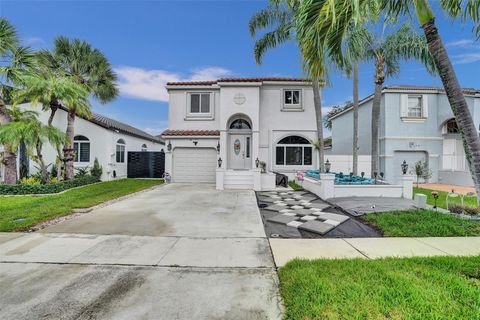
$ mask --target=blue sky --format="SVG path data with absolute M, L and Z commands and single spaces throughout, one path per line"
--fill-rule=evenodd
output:
M 266 6 L 266 1 L 95 1 L 19 1 L 0 0 L 0 14 L 16 26 L 24 43 L 38 49 L 49 48 L 56 36 L 62 35 L 79 38 L 87 41 L 105 53 L 118 73 L 121 95 L 118 99 L 105 105 L 93 101 L 94 111 L 130 124 L 156 135 L 168 126 L 168 97 L 164 88 L 165 82 L 173 80 L 204 80 L 230 76 L 234 77 L 251 76 L 303 76 L 298 51 L 293 42 L 272 50 L 266 54 L 263 65 L 257 66 L 254 61 L 252 52 L 253 42 L 248 32 L 248 22 L 253 13 Z M 443 39 L 446 44 L 462 86 L 480 88 L 480 44 L 471 32 L 470 27 L 452 23 L 440 14 L 437 21 Z M 331 75 L 331 87 L 325 88 L 322 99 L 326 109 L 333 105 L 341 104 L 350 99 L 352 95 L 351 80 L 334 71 Z M 386 85 L 401 84 L 432 85 L 442 86 L 437 78 L 429 76 L 420 65 L 414 62 L 403 63 L 400 76 L 386 80 Z M 360 97 L 373 93 L 373 64 L 362 64 L 360 68 Z M 412 20 L 412 26 L 418 28 L 417 20 Z

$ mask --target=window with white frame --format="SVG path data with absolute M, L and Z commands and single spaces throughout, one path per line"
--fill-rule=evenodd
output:
M 287 90 L 283 90 L 283 103 L 284 109 L 301 109 L 301 90 L 295 89 L 285 89 Z
M 74 145 L 73 143 L 74 151 L 74 162 L 83 162 L 87 163 L 90 162 L 90 142 L 88 138 L 84 136 L 80 135 L 78 135 L 74 137 Z
M 116 147 L 116 162 L 119 163 L 124 163 L 125 161 L 125 142 L 123 139 L 119 139 L 117 142 Z
M 142 152 L 146 152 L 147 150 L 148 149 L 146 144 L 142 144 L 141 149 Z
M 419 118 L 423 117 L 423 100 L 421 95 L 409 95 L 408 97 L 407 116 L 411 118 Z
M 308 140 L 302 137 L 298 136 L 289 136 L 284 138 L 278 142 L 275 148 L 275 164 L 281 166 L 307 166 L 312 165 L 312 146 Z
M 211 97 L 211 93 L 188 93 L 188 113 L 191 115 L 203 116 L 207 116 L 211 114 L 212 106 Z

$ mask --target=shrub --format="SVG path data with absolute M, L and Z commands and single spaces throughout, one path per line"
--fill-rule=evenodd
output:
M 101 164 L 100 166 L 99 162 L 97 158 L 95 158 L 93 166 L 91 170 L 90 169 L 90 174 L 93 176 L 98 178 L 99 180 L 102 175 L 103 170 Z
M 450 204 L 448 208 L 451 213 L 460 214 L 462 214 L 465 208 L 465 207 L 459 204 L 452 204 L 451 206 Z
M 479 207 L 475 207 L 465 206 L 464 208 L 465 214 L 471 215 L 480 216 L 480 209 Z
M 81 178 L 89 175 L 90 169 L 87 165 L 86 167 L 83 167 L 75 168 L 76 173 L 75 174 L 75 178 Z
M 28 178 L 25 177 L 20 180 L 20 183 L 23 185 L 40 185 L 41 183 L 39 179 L 35 176 L 32 176 Z
M 54 184 L 48 184 L 44 185 L 40 184 L 18 184 L 14 185 L 0 184 L 0 194 L 5 195 L 16 195 L 37 194 L 41 194 L 56 193 L 72 188 L 90 184 L 98 182 L 98 178 L 90 176 L 84 176 L 86 177 L 77 178 L 69 180 L 62 181 Z

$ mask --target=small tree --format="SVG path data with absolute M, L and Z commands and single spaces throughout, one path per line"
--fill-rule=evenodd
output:
M 432 173 L 430 169 L 429 170 L 428 162 L 426 161 L 420 160 L 415 163 L 415 171 L 417 178 L 417 187 L 418 189 L 420 177 L 421 179 L 422 177 L 425 181 L 425 182 L 430 178 L 431 178 Z
M 103 171 L 102 167 L 99 163 L 98 159 L 96 158 L 95 158 L 93 166 L 91 170 L 90 171 L 91 175 L 95 177 L 100 180 Z

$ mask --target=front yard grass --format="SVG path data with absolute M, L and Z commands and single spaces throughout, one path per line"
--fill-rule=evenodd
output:
M 285 306 L 285 319 L 410 319 L 479 319 L 480 311 L 480 256 L 472 257 L 391 258 L 374 260 L 358 259 L 346 260 L 293 260 L 279 270 L 281 293 Z
M 434 199 L 431 193 L 434 191 L 429 189 L 425 189 L 414 187 L 413 190 L 414 195 L 418 193 L 423 194 L 427 196 L 427 204 L 434 206 Z M 438 192 L 437 206 L 441 208 L 446 209 L 446 197 L 449 192 L 435 190 L 437 192 Z M 464 205 L 473 207 L 477 206 L 476 196 L 469 196 L 471 197 L 464 196 Z M 449 198 L 449 204 L 461 204 L 461 196 L 456 198 Z
M 69 214 L 76 208 L 86 208 L 135 192 L 164 183 L 162 180 L 122 179 L 114 181 L 104 182 L 92 185 L 88 185 L 77 189 L 70 190 L 58 195 L 0 197 L 0 231 L 20 231 L 25 230 L 41 222 Z
M 397 211 L 378 213 L 370 213 L 362 217 L 362 220 L 382 231 L 385 237 L 442 237 L 465 236 L 480 236 L 480 221 L 472 221 L 458 218 L 457 216 L 443 214 L 432 210 L 408 210 L 404 211 Z

